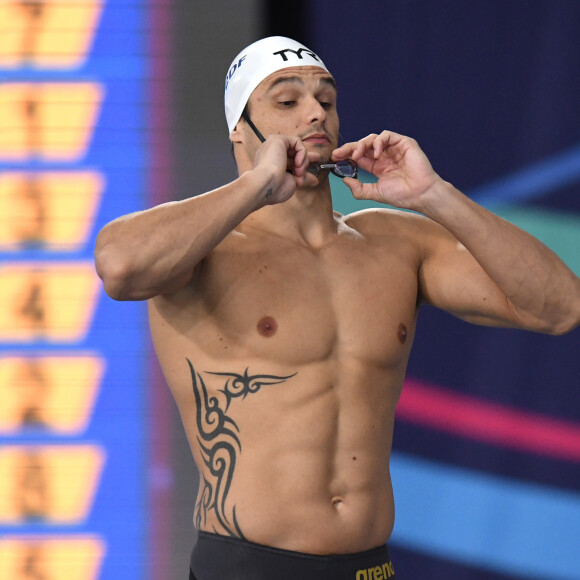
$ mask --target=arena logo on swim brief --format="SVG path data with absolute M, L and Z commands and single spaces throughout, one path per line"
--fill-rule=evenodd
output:
M 394 569 L 391 561 L 385 563 L 381 566 L 377 566 L 366 569 L 357 570 L 355 580 L 386 580 L 389 578 L 393 578 L 395 575 Z

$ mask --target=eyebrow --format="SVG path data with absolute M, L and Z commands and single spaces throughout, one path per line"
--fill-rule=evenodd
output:
M 281 77 L 273 81 L 266 91 L 267 94 L 271 91 L 277 86 L 284 83 L 297 83 L 303 86 L 304 82 L 301 77 Z M 320 77 L 320 82 L 332 86 L 336 92 L 337 91 L 337 87 L 334 79 L 330 76 Z

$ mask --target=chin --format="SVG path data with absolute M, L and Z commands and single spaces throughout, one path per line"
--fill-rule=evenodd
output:
M 306 148 L 309 153 L 315 153 L 320 157 L 314 163 L 328 163 L 332 162 L 331 158 L 332 152 L 334 149 L 331 144 L 319 145 L 306 144 Z

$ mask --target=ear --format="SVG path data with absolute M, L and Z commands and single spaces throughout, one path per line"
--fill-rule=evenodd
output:
M 233 144 L 238 143 L 242 143 L 243 141 L 242 131 L 241 127 L 242 123 L 242 119 L 240 119 L 237 123 L 232 131 L 229 136 L 229 138 L 232 143 Z

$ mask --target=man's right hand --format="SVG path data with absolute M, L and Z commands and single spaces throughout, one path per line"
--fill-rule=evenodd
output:
M 316 161 L 317 153 L 308 153 L 302 140 L 295 136 L 270 135 L 257 152 L 254 159 L 253 172 L 258 172 L 262 176 L 267 175 L 267 184 L 261 193 L 260 206 L 282 203 L 290 199 L 298 187 L 311 187 L 318 184 L 318 179 L 307 171 L 309 164 Z

